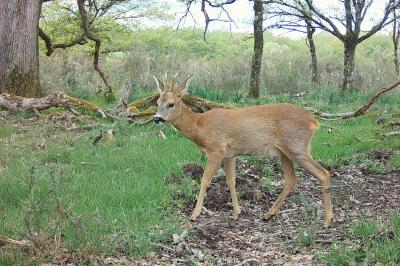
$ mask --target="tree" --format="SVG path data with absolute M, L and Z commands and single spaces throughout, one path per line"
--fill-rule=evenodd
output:
M 254 12 L 253 30 L 254 32 L 254 50 L 252 60 L 249 92 L 249 96 L 253 98 L 259 98 L 260 94 L 260 77 L 262 62 L 263 51 L 263 47 L 264 41 L 263 36 L 264 28 L 263 30 L 264 10 L 264 4 L 262 0 L 254 0 L 253 8 Z
M 11 1 L 0 1 L 0 50 L 3 54 L 0 58 L 0 92 L 8 92 L 17 95 L 35 97 L 41 95 L 39 78 L 38 41 L 38 35 L 45 42 L 46 50 L 46 55 L 50 56 L 56 49 L 65 49 L 77 45 L 85 45 L 89 40 L 94 43 L 93 54 L 93 66 L 110 92 L 112 92 L 112 86 L 109 82 L 106 75 L 100 67 L 99 59 L 102 40 L 100 36 L 101 27 L 109 25 L 112 21 L 113 25 L 120 25 L 115 21 L 121 19 L 128 20 L 151 16 L 162 17 L 158 5 L 148 6 L 150 0 L 143 1 L 135 0 L 67 0 L 63 1 L 53 0 L 37 0 L 27 1 L 9 0 Z M 49 14 L 44 14 L 42 6 L 44 2 L 53 7 L 52 11 L 56 10 L 55 14 L 51 14 L 53 22 L 57 21 L 62 34 L 68 37 L 52 36 L 46 32 L 46 28 L 39 27 L 40 18 L 46 18 Z M 63 39 L 55 44 L 54 39 Z M 114 31 L 110 27 L 109 32 Z
M 0 93 L 7 92 L 23 96 L 36 97 L 41 95 L 39 76 L 38 37 L 38 27 L 41 4 L 39 0 L 33 1 L 28 1 L 9 0 L 0 2 Z
M 267 28 L 285 29 L 291 32 L 294 31 L 304 33 L 306 34 L 306 42 L 310 52 L 311 62 L 310 66 L 311 72 L 311 78 L 312 82 L 317 84 L 319 83 L 318 64 L 316 49 L 313 36 L 316 30 L 315 26 L 311 18 L 312 14 L 309 9 L 306 3 L 302 0 L 297 0 L 293 1 L 293 5 L 297 5 L 297 9 L 289 8 L 284 8 L 287 6 L 281 6 L 280 3 L 282 2 L 272 0 L 270 5 L 268 6 L 267 19 L 272 21 L 276 19 L 275 23 Z
M 313 0 L 303 0 L 310 12 L 309 18 L 317 28 L 321 29 L 333 35 L 343 43 L 344 47 L 343 76 L 342 88 L 344 91 L 353 87 L 353 77 L 355 65 L 355 55 L 357 45 L 369 38 L 384 27 L 392 22 L 394 18 L 389 18 L 389 16 L 394 10 L 400 6 L 400 0 L 388 0 L 385 4 L 382 17 L 368 30 L 362 30 L 362 24 L 366 17 L 366 15 L 374 0 L 338 0 L 342 7 L 341 11 L 328 14 L 325 12 L 321 11 Z M 302 13 L 297 3 L 301 0 L 293 0 L 289 1 L 279 0 L 273 1 L 286 8 Z M 308 17 L 303 14 L 303 18 Z M 344 31 L 340 28 L 344 28 Z
M 400 34 L 399 19 L 396 8 L 393 11 L 393 18 L 394 18 L 392 26 L 392 36 L 391 34 L 393 45 L 393 60 L 395 72 L 396 76 L 399 76 L 400 73 L 399 66 L 398 50 Z
M 313 36 L 316 30 L 312 23 L 310 19 L 306 18 L 305 20 L 307 32 L 307 43 L 309 48 L 311 59 L 311 78 L 313 83 L 317 84 L 319 83 L 318 64 L 316 50 L 314 41 Z

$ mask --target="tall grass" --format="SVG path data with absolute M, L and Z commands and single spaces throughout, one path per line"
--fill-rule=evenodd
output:
M 163 76 L 166 72 L 171 78 L 178 69 L 182 76 L 193 74 L 192 85 L 209 90 L 232 91 L 246 91 L 248 87 L 252 53 L 252 41 L 247 34 L 223 32 L 209 32 L 207 44 L 202 39 L 202 32 L 198 30 L 184 30 L 174 31 L 170 29 L 158 29 L 140 30 L 134 33 L 136 37 L 126 51 L 106 54 L 101 54 L 101 64 L 115 88 L 121 88 L 124 80 L 131 80 L 137 89 L 154 89 L 152 74 Z M 304 39 L 292 39 L 285 37 L 278 37 L 266 32 L 262 72 L 261 90 L 263 94 L 286 93 L 290 92 L 307 91 L 315 85 L 311 83 L 310 63 L 310 56 Z M 48 92 L 57 89 L 67 90 L 71 94 L 86 97 L 88 93 L 92 94 L 104 86 L 98 75 L 93 69 L 91 56 L 83 47 L 77 47 L 67 50 L 57 50 L 51 57 L 41 56 L 41 81 Z M 396 80 L 392 60 L 392 50 L 389 35 L 377 35 L 359 45 L 356 57 L 356 70 L 354 76 L 356 88 L 363 90 L 380 87 Z M 343 48 L 341 43 L 326 34 L 318 34 L 316 38 L 316 42 L 321 83 L 319 88 L 340 88 L 342 74 Z

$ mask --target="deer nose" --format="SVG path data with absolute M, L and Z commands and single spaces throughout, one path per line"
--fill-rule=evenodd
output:
M 157 116 L 155 116 L 154 115 L 153 120 L 156 124 L 160 124 L 165 122 L 166 121 L 162 118 Z

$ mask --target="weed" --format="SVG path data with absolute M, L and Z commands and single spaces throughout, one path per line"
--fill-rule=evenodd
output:
M 315 243 L 316 236 L 316 232 L 314 229 L 308 228 L 310 229 L 304 229 L 304 228 L 299 231 L 299 232 L 296 239 L 296 243 L 300 246 L 304 247 L 308 247 L 314 245 Z
M 378 225 L 371 219 L 362 219 L 352 226 L 352 232 L 354 236 L 365 240 L 366 239 L 370 239 L 377 234 L 378 230 Z

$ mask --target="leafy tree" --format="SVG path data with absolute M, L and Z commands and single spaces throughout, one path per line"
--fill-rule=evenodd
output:
M 38 36 L 44 41 L 48 57 L 57 49 L 64 49 L 78 45 L 92 44 L 93 60 L 93 65 L 108 89 L 108 92 L 112 92 L 112 86 L 100 66 L 99 61 L 101 46 L 104 40 L 109 44 L 123 45 L 126 39 L 119 39 L 116 32 L 129 34 L 131 32 L 126 24 L 130 21 L 135 21 L 139 18 L 150 17 L 165 18 L 163 11 L 166 7 L 158 1 L 152 0 L 43 0 L 25 1 L 12 0 L 0 2 L 0 49 L 4 55 L 0 59 L 0 92 L 8 92 L 23 96 L 40 96 L 41 92 L 39 79 Z
M 394 20 L 389 16 L 394 10 L 400 6 L 400 0 L 387 0 L 383 12 L 383 14 L 369 30 L 362 30 L 362 25 L 371 6 L 375 0 L 337 0 L 338 6 L 341 6 L 340 10 L 334 10 L 330 12 L 322 11 L 313 0 L 272 0 L 281 6 L 286 8 L 286 11 L 296 15 L 300 18 L 304 19 L 308 19 L 314 23 L 315 27 L 323 30 L 333 35 L 343 43 L 344 49 L 343 78 L 342 89 L 347 90 L 353 86 L 353 78 L 356 47 L 362 42 L 369 38 Z M 310 12 L 302 12 L 304 4 Z

